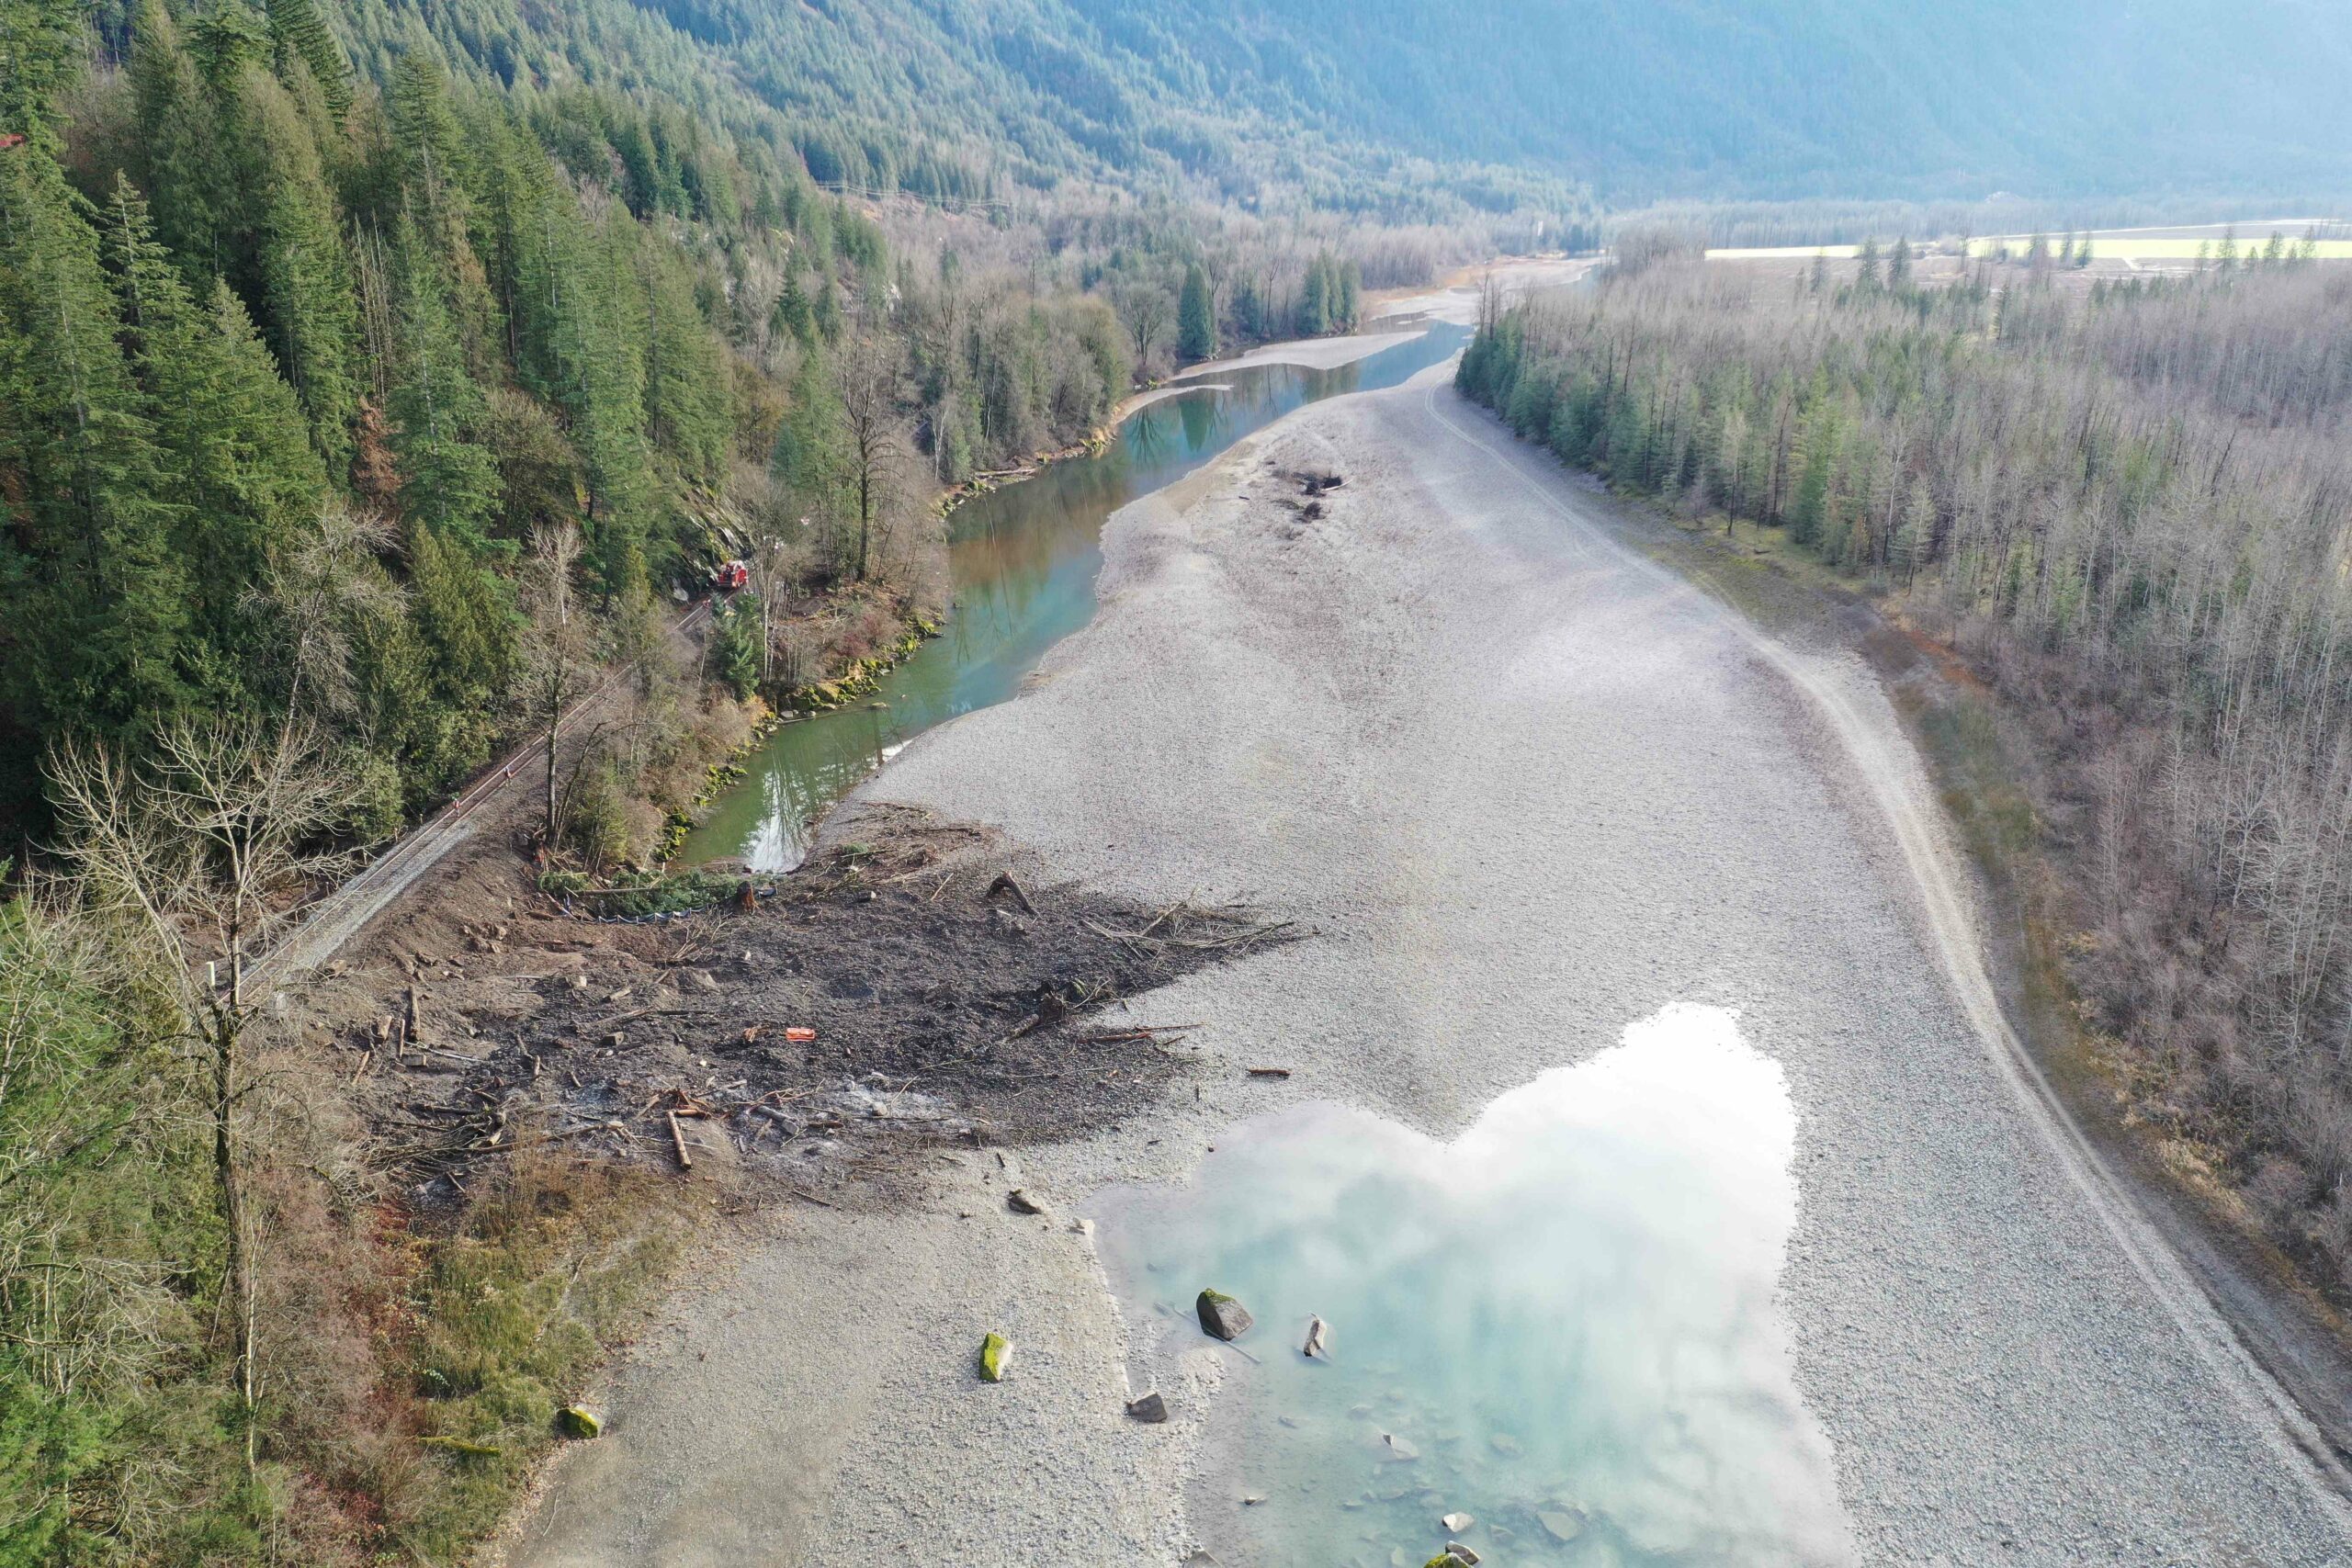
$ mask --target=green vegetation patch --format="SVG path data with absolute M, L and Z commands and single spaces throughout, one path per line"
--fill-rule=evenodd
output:
M 563 899 L 572 913 L 609 919 L 645 919 L 705 909 L 741 894 L 745 879 L 741 875 L 694 870 L 670 875 L 649 872 L 614 886 L 595 886 L 583 873 L 554 869 L 540 875 L 539 889 Z
M 539 1460 L 565 1435 L 594 1437 L 599 1424 L 582 1409 L 586 1429 L 573 1429 L 573 1401 L 613 1342 L 628 1330 L 671 1270 L 696 1223 L 693 1208 L 673 1186 L 645 1172 L 550 1161 L 523 1164 L 450 1234 L 425 1241 L 412 1299 L 417 1330 L 404 1370 L 424 1429 L 418 1441 L 439 1473 L 411 1499 L 416 1514 L 399 1533 L 405 1545 L 433 1562 L 453 1562 L 466 1543 L 493 1529 Z

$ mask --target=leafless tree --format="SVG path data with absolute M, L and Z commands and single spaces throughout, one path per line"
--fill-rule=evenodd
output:
M 274 612 L 285 624 L 288 636 L 288 709 L 300 712 L 306 702 L 329 715 L 347 714 L 352 706 L 351 634 L 356 624 L 398 608 L 401 591 L 375 564 L 394 543 L 390 527 L 380 517 L 332 499 L 321 509 L 311 530 L 271 562 L 265 584 L 246 591 L 242 602 L 250 613 Z
M 313 727 L 300 718 L 277 727 L 241 718 L 176 723 L 161 732 L 151 761 L 135 764 L 104 745 L 61 748 L 51 754 L 48 771 L 63 832 L 62 848 L 79 870 L 85 905 L 132 933 L 186 1034 L 209 1063 L 208 1105 L 217 1192 L 225 1231 L 221 1297 L 232 1321 L 232 1378 L 244 1419 L 247 1464 L 254 1463 L 255 1416 L 262 1393 L 256 1361 L 256 1240 L 246 1208 L 238 1111 L 246 1093 L 244 1043 L 261 1017 L 271 987 L 253 983 L 254 964 L 290 933 L 305 913 L 293 895 L 333 883 L 348 870 L 355 852 L 333 845 L 353 798 L 354 784 Z
M 776 618 L 786 596 L 806 565 L 807 521 L 793 515 L 780 495 L 769 493 L 747 511 L 743 522 L 749 584 L 759 609 L 761 642 L 761 678 L 763 683 L 773 678 Z
M 1114 286 L 1113 305 L 1131 341 L 1138 370 L 1149 361 L 1153 349 L 1163 340 L 1174 323 L 1175 298 L 1162 283 L 1149 279 L 1123 277 Z
M 559 824 L 559 752 L 564 721 L 587 687 L 592 673 L 593 627 L 576 592 L 575 575 L 583 547 L 577 525 L 566 521 L 535 529 L 533 552 L 524 572 L 524 596 L 528 617 L 521 642 L 523 671 L 520 685 L 533 723 L 545 736 L 543 843 L 551 849 L 557 841 Z
M 853 575 L 861 582 L 869 576 L 875 532 L 899 501 L 906 446 L 901 404 L 904 383 L 901 355 L 896 343 L 878 333 L 863 333 L 853 339 L 839 363 L 837 385 L 848 449 L 849 484 L 857 509 Z
M 2055 926 L 2082 932 L 2067 964 L 2090 1025 L 2107 1034 L 2133 1087 L 2135 1113 L 2220 1154 L 2219 1168 L 2284 1249 L 2324 1261 L 2338 1298 L 2352 1301 L 2352 288 L 2283 241 L 2222 274 L 2065 286 L 1975 265 L 1911 297 L 1845 288 L 1795 294 L 1753 288 L 1737 269 L 1670 263 L 1517 308 L 1525 352 L 1484 390 L 1521 432 L 1631 486 L 1723 506 L 1905 596 L 1904 613 L 1945 635 L 1990 681 L 2034 761 L 2027 773 L 2049 814 L 2080 823 L 2033 850 L 2052 858 Z

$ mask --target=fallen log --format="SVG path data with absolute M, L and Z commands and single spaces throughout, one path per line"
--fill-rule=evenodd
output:
M 992 897 L 1000 892 L 1009 892 L 1023 911 L 1034 916 L 1037 911 L 1025 891 L 1009 870 L 1000 872 L 984 891 L 983 898 Z

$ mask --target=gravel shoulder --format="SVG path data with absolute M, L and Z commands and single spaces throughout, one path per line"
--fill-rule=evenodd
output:
M 1311 406 L 1111 523 L 1098 616 L 1052 653 L 1024 696 L 920 737 L 842 815 L 888 801 L 999 828 L 1059 878 L 1140 907 L 1236 899 L 1315 934 L 1182 977 L 1131 1004 L 1147 1021 L 1200 1021 L 1192 1084 L 1084 1136 L 1021 1151 L 1017 1171 L 982 1149 L 942 1155 L 929 1196 L 884 1213 L 819 1213 L 714 1267 L 614 1386 L 612 1436 L 569 1459 L 511 1560 L 534 1564 L 810 1559 L 818 1551 L 922 1563 L 1177 1562 L 1193 1544 L 1184 1506 L 1216 1362 L 1134 1367 L 1088 1240 L 1068 1219 L 1106 1180 L 1178 1179 L 1231 1121 L 1306 1097 L 1356 1102 L 1442 1137 L 1503 1089 L 1614 1044 L 1627 1023 L 1679 1000 L 1723 1004 L 1787 1071 L 1798 1107 L 1799 1224 L 1781 1281 L 1803 1391 L 1828 1432 L 1859 1556 L 1882 1563 L 2337 1563 L 2352 1553 L 2344 1509 L 2253 1367 L 2032 1078 L 1984 974 L 1968 889 L 1916 758 L 1870 671 L 1838 643 L 1770 637 L 1623 544 L 1611 509 L 1453 396 L 1438 371 L 1405 388 Z M 1013 1381 L 987 1388 L 968 1370 L 982 1332 L 1014 1340 Z M 1127 1424 L 1120 1401 L 1147 1378 L 1170 1399 L 1167 1427 Z M 1310 467 L 1345 476 L 1311 516 L 1283 474 Z M 1013 1216 L 1001 1195 L 1013 1179 L 1048 1199 L 1051 1217 Z M 1248 1078 L 1241 1064 L 1274 1059 L 1295 1069 L 1283 1083 Z

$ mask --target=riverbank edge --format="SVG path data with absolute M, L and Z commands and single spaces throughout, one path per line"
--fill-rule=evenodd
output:
M 1770 530 L 1741 522 L 1727 532 L 1721 515 L 1684 518 L 1658 499 L 1610 490 L 1607 495 L 1637 547 L 1769 631 L 1840 622 L 1839 639 L 1878 677 L 1923 761 L 1978 885 L 1988 955 L 2005 1010 L 2050 1084 L 2246 1349 L 2339 1452 L 2352 1452 L 2352 1323 L 2256 1224 L 2202 1150 L 2180 1144 L 2138 1112 L 2128 1063 L 2085 1019 L 2084 1005 L 2066 971 L 2065 863 L 2050 841 L 2023 716 L 1972 668 L 1964 652 L 1906 613 L 1898 595 L 1797 554 Z M 1792 592 L 1821 615 L 1812 619 L 1785 602 Z
M 1361 332 L 1306 339 L 1275 340 L 1250 347 L 1241 357 L 1202 361 L 1131 392 L 1081 441 L 1034 456 L 1017 468 L 985 471 L 934 492 L 928 509 L 941 529 L 931 549 L 944 558 L 949 520 L 963 504 L 1036 477 L 1057 464 L 1102 454 L 1132 415 L 1160 400 L 1192 391 L 1219 389 L 1193 378 L 1286 363 L 1324 369 L 1354 362 L 1420 335 L 1441 321 L 1468 325 L 1431 308 L 1419 310 L 1419 331 Z M 743 764 L 783 728 L 822 713 L 842 708 L 876 689 L 882 678 L 928 639 L 944 632 L 954 614 L 953 601 L 932 614 L 910 598 L 900 620 L 904 634 L 885 654 L 853 662 L 828 679 L 804 683 L 779 694 L 777 705 L 767 706 L 747 735 L 724 754 L 707 762 L 703 785 L 684 806 L 668 809 L 652 860 L 668 874 L 695 869 L 675 864 L 685 842 L 718 800 L 749 776 Z M 1427 307 L 1442 297 L 1443 286 L 1436 285 L 1407 297 Z

